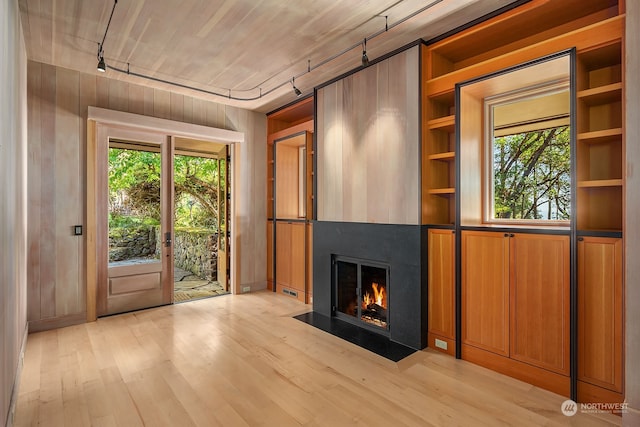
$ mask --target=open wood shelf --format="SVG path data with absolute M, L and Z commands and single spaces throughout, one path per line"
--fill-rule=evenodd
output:
M 613 129 L 609 129 L 587 132 L 579 133 L 577 136 L 578 141 L 588 143 L 599 143 L 608 142 L 613 140 L 620 139 L 622 135 L 622 128 L 615 128 Z
M 447 161 L 451 161 L 455 160 L 455 152 L 441 152 L 443 153 L 439 153 L 428 155 L 428 159 L 431 160 Z
M 578 188 L 587 188 L 610 187 L 618 187 L 623 185 L 622 179 L 606 179 L 602 180 L 588 180 L 578 181 Z
M 610 103 L 616 101 L 620 101 L 622 93 L 622 83 L 620 82 L 610 84 L 580 91 L 577 94 L 578 99 L 584 102 L 588 105 L 598 105 L 606 103 Z
M 433 188 L 428 190 L 429 195 L 430 194 L 437 195 L 454 195 L 455 193 L 455 188 Z
M 435 118 L 428 121 L 428 126 L 430 130 L 442 130 L 448 132 L 454 132 L 455 128 L 455 115 L 451 115 L 443 117 Z

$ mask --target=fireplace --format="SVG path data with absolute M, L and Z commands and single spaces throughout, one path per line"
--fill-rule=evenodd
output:
M 426 273 L 422 270 L 427 266 L 421 259 L 426 253 L 427 227 L 412 225 L 379 224 L 314 221 L 313 228 L 313 312 L 339 324 L 348 324 L 375 335 L 414 349 L 421 349 L 426 346 L 427 326 Z M 345 283 L 338 288 L 339 279 Z M 382 287 L 387 301 L 381 294 Z M 374 289 L 375 282 L 378 295 Z
M 332 314 L 339 318 L 371 329 L 378 332 L 387 334 L 389 329 L 389 266 L 380 262 L 334 255 L 332 263 L 334 271 L 333 277 L 334 299 Z

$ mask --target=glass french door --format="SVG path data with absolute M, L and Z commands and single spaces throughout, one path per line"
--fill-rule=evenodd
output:
M 104 267 L 98 266 L 97 312 L 98 316 L 125 312 L 173 303 L 173 197 L 172 138 L 157 134 L 110 127 L 102 133 L 98 130 L 99 144 L 106 168 L 101 173 L 104 194 L 100 195 L 104 209 L 98 216 L 98 238 L 102 239 Z

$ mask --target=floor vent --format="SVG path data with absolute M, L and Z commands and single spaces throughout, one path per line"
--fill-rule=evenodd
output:
M 282 291 L 284 294 L 292 296 L 297 298 L 298 294 L 296 291 L 291 290 L 284 288 Z

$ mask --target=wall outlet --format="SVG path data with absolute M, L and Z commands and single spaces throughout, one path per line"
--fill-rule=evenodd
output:
M 447 342 L 436 338 L 435 341 L 435 346 L 438 348 L 445 350 L 447 350 L 448 346 L 448 344 Z
M 244 286 L 246 287 L 242 287 L 242 293 L 246 293 L 251 291 L 251 287 L 249 286 Z

